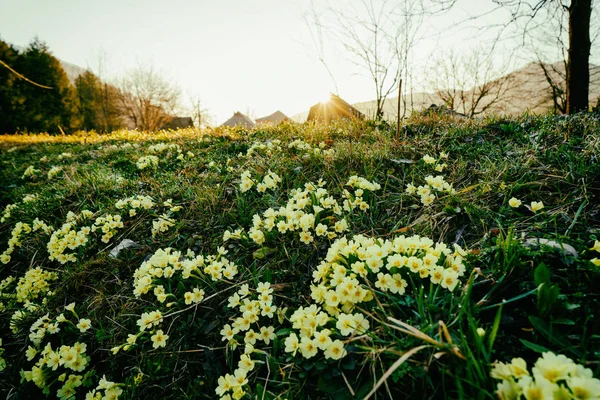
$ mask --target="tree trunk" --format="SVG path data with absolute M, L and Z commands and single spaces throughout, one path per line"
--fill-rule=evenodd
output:
M 591 0 L 572 0 L 569 10 L 569 43 L 567 69 L 567 114 L 588 110 L 589 82 L 589 59 L 591 43 L 590 36 Z

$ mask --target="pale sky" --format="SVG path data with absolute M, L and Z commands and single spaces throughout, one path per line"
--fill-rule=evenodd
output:
M 251 112 L 254 117 L 263 117 L 279 109 L 289 116 L 305 111 L 335 87 L 329 75 L 318 59 L 316 49 L 303 15 L 312 6 L 309 0 L 0 0 L 0 39 L 25 48 L 35 35 L 47 43 L 54 55 L 64 61 L 97 71 L 100 54 L 105 53 L 107 76 L 113 79 L 139 64 L 150 64 L 180 86 L 184 104 L 190 96 L 200 98 L 219 125 L 236 111 Z M 478 44 L 482 36 L 479 32 L 469 28 L 456 29 L 456 21 L 494 7 L 491 0 L 460 0 L 451 13 L 425 22 L 422 29 L 424 37 L 415 48 L 415 66 L 423 64 L 436 49 L 454 47 L 460 50 Z M 336 79 L 340 96 L 351 102 L 371 100 L 375 98 L 371 82 L 364 73 L 348 60 L 337 44 L 325 40 L 326 60 Z M 502 16 L 500 11 L 484 19 L 483 23 L 496 21 Z

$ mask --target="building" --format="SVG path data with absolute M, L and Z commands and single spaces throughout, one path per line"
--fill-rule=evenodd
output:
M 253 129 L 256 125 L 250 118 L 243 114 L 239 112 L 235 112 L 233 116 L 220 126 L 236 127 L 237 126 L 249 129 Z
M 277 125 L 285 121 L 288 121 L 289 119 L 285 114 L 278 110 L 277 111 L 267 116 L 261 118 L 257 118 L 256 120 L 256 124 L 259 125 L 264 125 L 268 124 L 273 125 Z
M 330 99 L 325 102 L 319 102 L 311 107 L 306 121 L 315 121 L 330 122 L 337 119 L 364 119 L 364 115 L 354 107 L 338 96 L 330 93 Z

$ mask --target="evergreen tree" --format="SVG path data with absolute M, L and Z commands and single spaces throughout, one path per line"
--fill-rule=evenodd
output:
M 95 75 L 88 71 L 86 71 L 76 79 L 75 82 L 79 104 L 79 113 L 82 120 L 82 128 L 86 130 L 98 130 L 98 115 L 100 110 L 99 103 L 99 95 L 101 84 Z
M 13 103 L 16 99 L 15 81 L 18 79 L 16 75 L 7 68 L 3 66 L 0 66 L 0 133 L 13 133 L 16 129 L 14 118 L 14 108 Z M 9 66 L 13 67 L 17 62 L 19 56 L 18 51 L 9 44 L 1 40 L 0 41 L 0 59 Z
M 86 71 L 75 80 L 75 84 L 79 103 L 79 114 L 83 121 L 83 129 L 88 130 L 95 130 L 99 132 L 109 132 L 122 127 L 122 122 L 120 116 L 120 111 L 118 103 L 119 96 L 118 91 L 114 86 L 101 82 L 99 78 L 89 71 Z
M 79 127 L 80 121 L 78 114 L 78 100 L 74 89 L 70 83 L 66 74 L 58 60 L 52 56 L 47 46 L 36 38 L 17 60 L 17 70 L 25 76 L 34 81 L 53 88 L 45 89 L 33 85 L 23 80 L 18 80 L 15 85 L 18 93 L 14 107 L 16 128 L 23 131 L 58 133 L 61 129 L 67 132 L 71 132 Z

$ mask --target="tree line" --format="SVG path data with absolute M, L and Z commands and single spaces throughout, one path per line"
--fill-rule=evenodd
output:
M 20 51 L 10 44 L 0 40 L 0 133 L 34 132 L 69 133 L 79 130 L 107 132 L 122 128 L 135 128 L 141 130 L 154 130 L 166 127 L 179 106 L 179 89 L 165 79 L 152 68 L 140 67 L 131 70 L 115 84 L 104 82 L 88 69 L 78 76 L 72 84 L 58 59 L 54 57 L 46 44 L 36 37 L 25 50 Z

